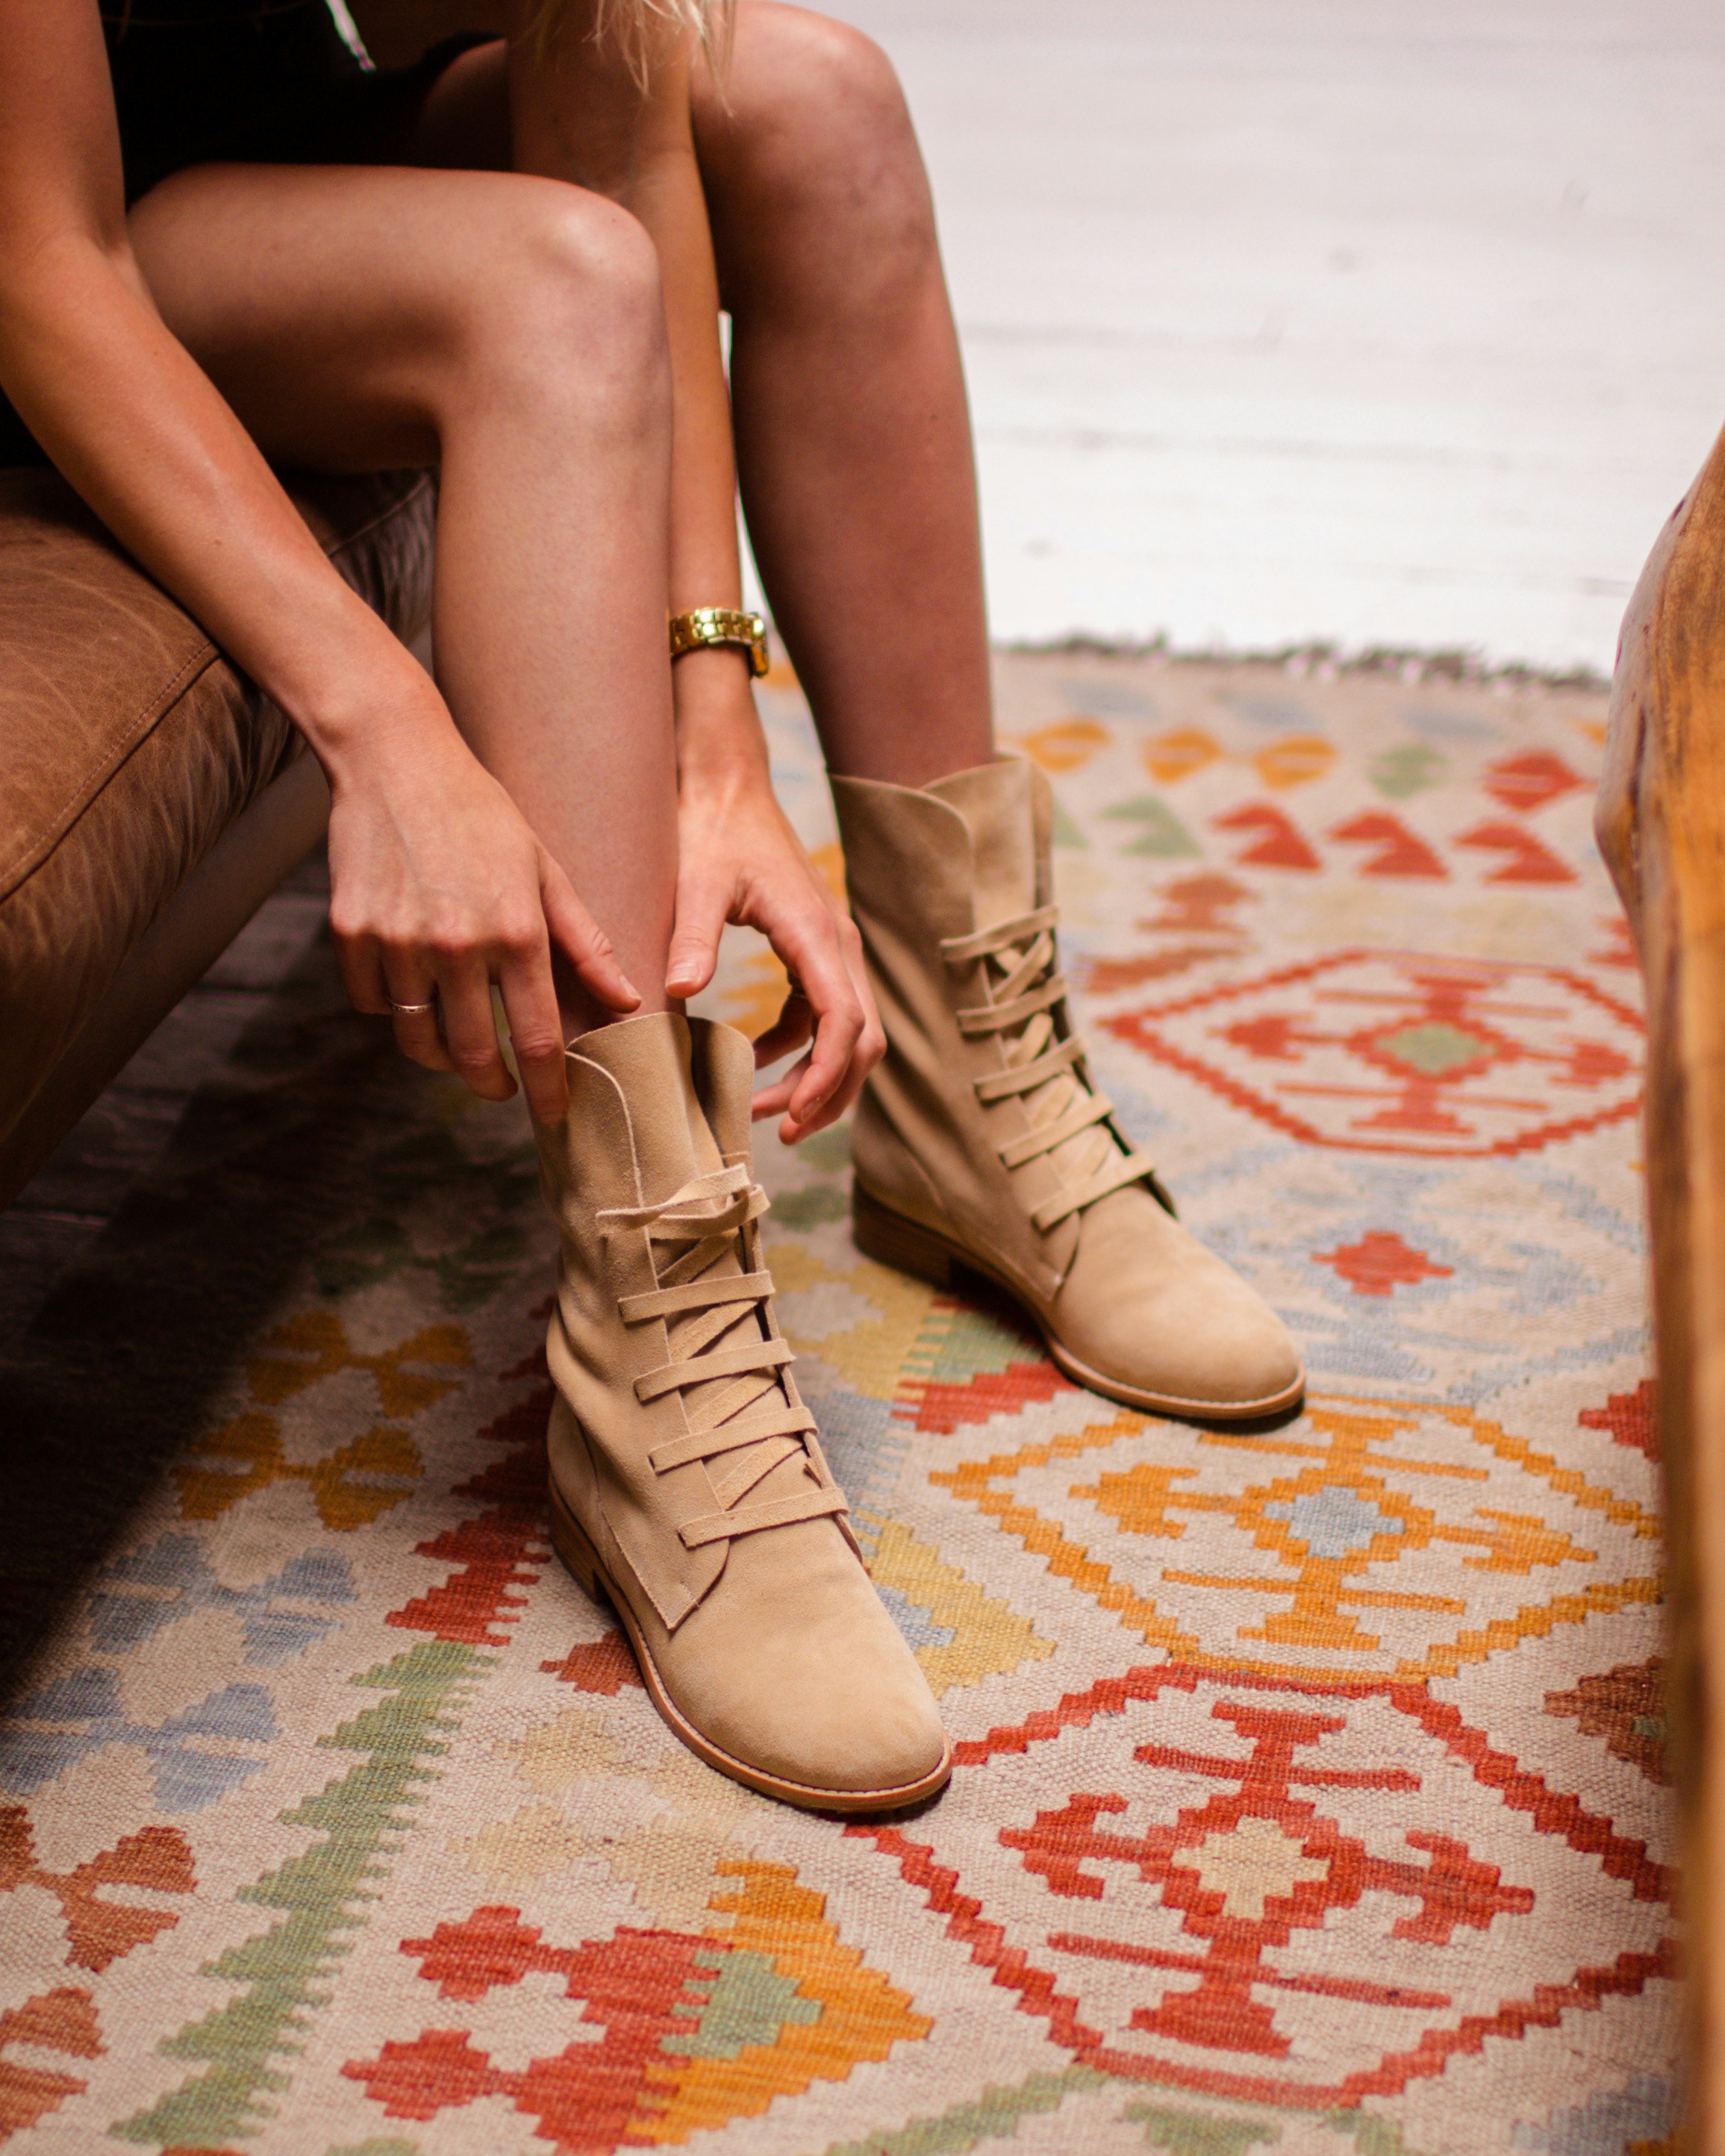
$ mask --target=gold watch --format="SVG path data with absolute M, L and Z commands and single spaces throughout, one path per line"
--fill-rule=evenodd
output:
M 673 616 L 669 622 L 670 652 L 673 661 L 694 650 L 709 646 L 735 645 L 747 650 L 752 675 L 758 679 L 768 672 L 765 621 L 758 613 L 707 606 Z

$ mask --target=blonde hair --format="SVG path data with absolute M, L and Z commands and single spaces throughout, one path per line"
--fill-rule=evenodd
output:
M 680 33 L 694 37 L 716 78 L 721 78 L 730 52 L 733 20 L 732 0 L 593 0 L 592 37 L 593 43 L 619 53 L 642 90 L 648 88 L 655 53 L 666 38 Z M 541 0 L 531 18 L 530 34 L 542 50 L 550 44 L 570 12 L 570 0 Z

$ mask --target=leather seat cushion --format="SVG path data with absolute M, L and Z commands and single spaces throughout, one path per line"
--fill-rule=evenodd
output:
M 300 736 L 214 648 L 198 624 L 126 557 L 63 480 L 50 471 L 0 471 L 0 1137 L 23 1113 L 135 944 L 234 820 L 303 748 Z M 398 472 L 358 478 L 295 480 L 290 490 L 336 568 L 401 635 L 411 637 L 429 613 L 435 482 L 429 474 Z

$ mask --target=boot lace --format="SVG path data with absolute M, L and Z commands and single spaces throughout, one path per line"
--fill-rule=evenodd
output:
M 693 1461 L 738 1455 L 714 1484 L 720 1510 L 684 1523 L 679 1532 L 686 1548 L 848 1511 L 846 1502 L 809 1439 L 818 1425 L 787 1375 L 793 1351 L 772 1332 L 766 1309 L 773 1291 L 771 1272 L 760 1265 L 756 1221 L 768 1209 L 768 1200 L 743 1163 L 691 1178 L 668 1198 L 652 1205 L 602 1210 L 597 1219 L 606 1229 L 645 1229 L 653 1250 L 655 1290 L 619 1298 L 619 1310 L 625 1326 L 665 1319 L 672 1359 L 634 1380 L 636 1395 L 644 1404 L 673 1391 L 682 1394 L 686 1433 L 653 1450 L 648 1459 L 659 1474 Z M 799 1454 L 814 1486 L 786 1497 L 743 1507 L 740 1502 L 778 1466 Z M 660 1247 L 682 1248 L 661 1264 Z
M 968 1039 L 999 1035 L 1005 1068 L 973 1081 L 977 1096 L 984 1104 L 1021 1096 L 1032 1128 L 996 1150 L 1009 1170 L 1050 1154 L 1063 1188 L 1030 1210 L 1033 1226 L 1044 1233 L 1118 1188 L 1155 1176 L 1153 1161 L 1131 1146 L 1111 1121 L 1114 1106 L 1091 1081 L 1083 1040 L 1072 1029 L 1065 1004 L 1069 988 L 1057 964 L 1057 908 L 1050 905 L 1014 917 L 973 935 L 941 941 L 942 957 L 954 970 L 980 963 L 986 1003 L 955 1013 L 958 1029 Z

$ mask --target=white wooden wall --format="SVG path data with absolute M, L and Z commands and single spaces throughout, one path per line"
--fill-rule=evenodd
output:
M 883 42 L 901 68 L 933 173 L 978 428 L 993 632 L 1007 640 L 1083 630 L 1246 651 L 1320 638 L 1348 646 L 1473 647 L 1491 660 L 1609 669 L 1619 618 L 1641 557 L 1725 418 L 1725 6 L 1718 0 L 827 0 Z

